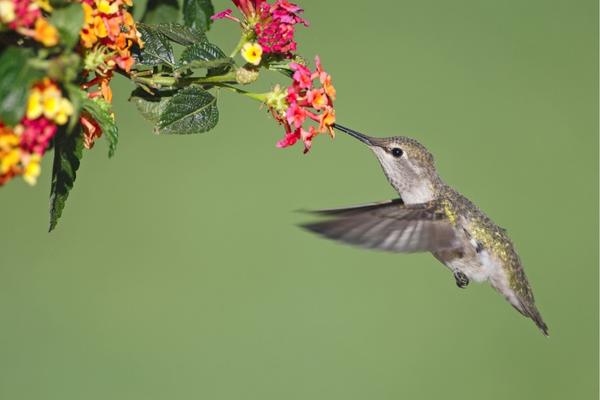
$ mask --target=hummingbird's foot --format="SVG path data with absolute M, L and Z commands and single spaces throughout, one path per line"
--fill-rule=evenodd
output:
M 463 273 L 459 271 L 454 271 L 454 276 L 456 283 L 457 286 L 462 289 L 466 288 L 470 282 L 468 277 Z

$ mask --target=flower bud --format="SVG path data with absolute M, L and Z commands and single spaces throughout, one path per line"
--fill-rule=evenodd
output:
M 254 82 L 258 79 L 259 75 L 259 73 L 257 69 L 251 69 L 242 67 L 242 68 L 237 69 L 236 74 L 236 81 L 240 84 L 249 84 Z

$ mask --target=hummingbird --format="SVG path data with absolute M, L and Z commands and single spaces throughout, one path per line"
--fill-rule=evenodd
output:
M 335 123 L 334 128 L 359 140 L 371 149 L 379 162 L 388 181 L 400 196 L 392 200 L 343 208 L 312 211 L 325 219 L 306 224 L 301 227 L 330 239 L 365 248 L 402 253 L 429 252 L 451 271 L 458 288 L 466 288 L 471 281 L 487 282 L 519 312 L 533 321 L 544 335 L 548 336 L 548 328 L 536 306 L 533 293 L 520 259 L 506 230 L 497 225 L 471 201 L 448 185 L 441 179 L 435 166 L 433 156 L 424 146 L 414 139 L 402 136 L 383 138 L 369 136 Z

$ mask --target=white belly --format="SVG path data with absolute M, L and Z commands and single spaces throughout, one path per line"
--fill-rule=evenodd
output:
M 452 271 L 459 271 L 466 275 L 471 281 L 480 282 L 484 282 L 490 280 L 497 280 L 505 277 L 499 261 L 485 250 L 478 253 L 476 253 L 474 257 L 455 258 L 445 263 Z

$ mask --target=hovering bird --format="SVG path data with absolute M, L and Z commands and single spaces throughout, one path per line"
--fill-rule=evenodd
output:
M 470 281 L 483 282 L 487 281 L 520 313 L 533 320 L 539 329 L 548 337 L 548 329 L 535 305 L 534 296 L 519 258 L 506 231 L 498 226 L 472 202 L 445 183 L 439 176 L 435 166 L 433 157 L 427 149 L 414 139 L 400 136 L 385 138 L 371 137 L 337 124 L 335 128 L 357 139 L 368 146 L 375 154 L 389 182 L 398 193 L 400 198 L 382 202 L 343 208 L 314 211 L 326 219 L 302 226 L 325 237 L 361 247 L 397 252 L 429 252 L 452 272 L 458 288 L 466 288 Z

